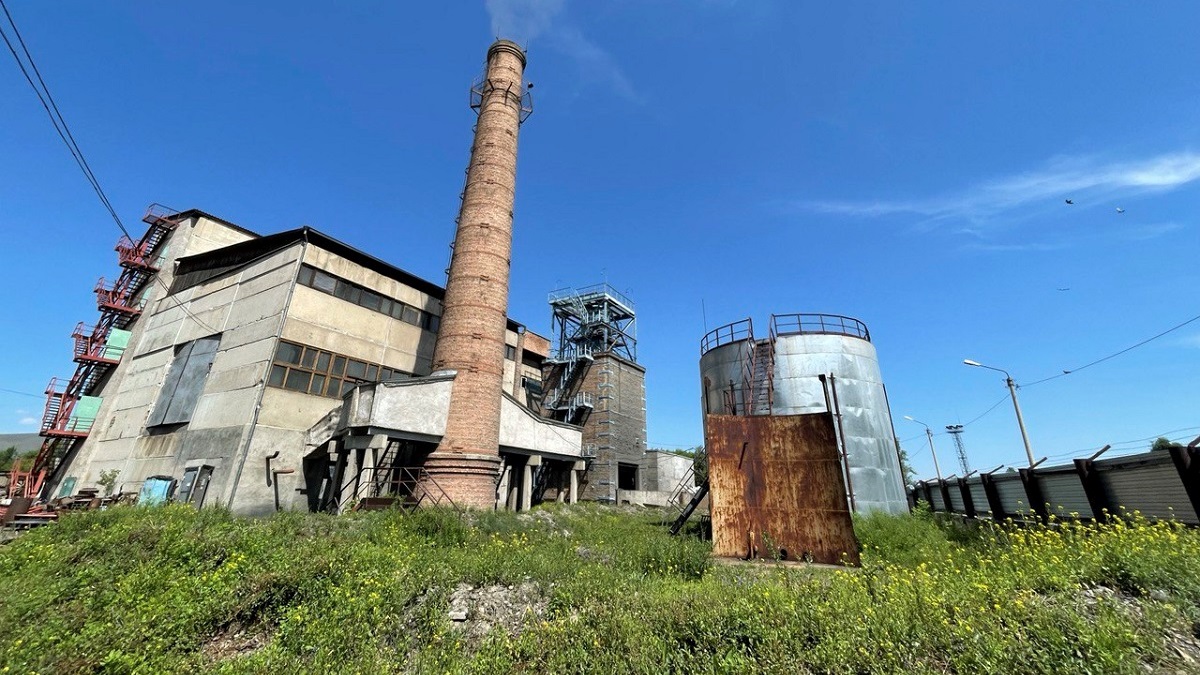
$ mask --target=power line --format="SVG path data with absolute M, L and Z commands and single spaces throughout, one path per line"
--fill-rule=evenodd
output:
M 26 396 L 36 398 L 43 398 L 45 395 L 39 395 L 26 392 L 19 391 L 5 388 L 0 388 L 0 392 L 4 392 L 6 393 Z
M 1119 441 L 1107 444 L 1114 449 L 1120 449 L 1119 446 L 1130 446 L 1156 440 L 1161 437 L 1166 437 L 1180 432 L 1200 430 L 1200 427 L 1185 427 L 1161 432 L 1148 437 L 1123 441 Z M 1048 456 L 1051 459 L 1064 457 L 1081 453 L 1094 451 L 1096 447 L 1068 451 Z M 1186 436 L 1180 438 L 1186 438 Z
M 1065 370 L 1061 373 L 1026 384 L 1020 386 L 1024 388 L 1033 386 L 1072 374 L 1114 358 L 1149 343 L 1196 321 L 1200 319 L 1200 314 L 1178 324 L 1164 331 L 1131 346 L 1114 353 L 1108 355 L 1084 365 L 1070 370 Z
M 136 241 L 124 224 L 104 191 L 77 143 L 41 74 L 4 0 L 0 0 L 0 6 L 26 58 L 24 62 L 1 25 L 0 36 L 8 47 L 22 73 L 43 106 L 60 138 L 67 147 L 83 174 L 122 233 L 131 241 Z M 209 331 L 217 332 L 215 328 L 200 319 L 177 299 L 173 299 L 176 306 L 195 322 Z M 170 297 L 170 289 L 162 279 L 155 274 L 154 279 Z M 31 69 L 37 80 L 37 85 L 29 73 Z
M 8 36 L 0 26 L 0 34 L 13 56 L 19 68 L 49 116 L 55 129 L 105 208 L 126 237 L 133 239 L 106 195 L 69 128 L 24 41 L 16 24 L 4 1 L 0 0 L 0 5 L 29 65 L 28 70 Z M 31 68 L 41 86 L 35 83 L 29 72 Z
M 964 427 L 968 426 L 982 419 L 993 411 L 1005 401 L 1009 399 L 1007 395 L 999 399 L 999 400 L 982 413 L 971 420 L 963 424 Z

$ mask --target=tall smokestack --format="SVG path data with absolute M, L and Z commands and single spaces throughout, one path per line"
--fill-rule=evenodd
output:
M 433 371 L 451 369 L 457 372 L 452 388 L 445 433 L 438 448 L 427 457 L 426 472 L 456 504 L 489 509 L 495 506 L 496 477 L 500 466 L 499 435 L 517 151 L 518 129 L 529 109 L 523 102 L 525 53 L 516 43 L 499 39 L 488 48 L 485 75 L 472 91 L 472 107 L 477 109 L 478 117 L 447 283 L 440 328 L 433 358 Z

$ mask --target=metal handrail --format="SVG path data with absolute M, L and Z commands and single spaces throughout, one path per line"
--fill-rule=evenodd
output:
M 365 482 L 368 497 L 388 496 L 401 494 L 401 488 L 406 488 L 406 496 L 415 500 L 407 507 L 416 508 L 429 499 L 434 506 L 447 504 L 461 515 L 462 511 L 454 502 L 431 474 L 422 467 L 362 467 L 340 487 L 336 494 L 338 498 L 352 488 L 357 492 Z M 436 494 L 427 488 L 430 484 L 436 489 Z
M 613 298 L 626 308 L 632 310 L 636 309 L 634 303 L 625 295 L 606 283 L 601 283 L 579 288 L 562 288 L 551 291 L 548 295 L 548 301 L 552 303 L 576 296 L 599 295 L 605 294 Z
M 716 328 L 705 335 L 701 341 L 701 355 L 720 346 L 743 340 L 753 340 L 753 328 L 752 319 L 748 318 Z
M 800 334 L 823 334 L 842 335 L 859 338 L 871 342 L 870 335 L 865 324 L 860 320 L 842 315 L 815 313 L 795 313 L 791 314 L 771 315 L 771 330 L 772 336 Z

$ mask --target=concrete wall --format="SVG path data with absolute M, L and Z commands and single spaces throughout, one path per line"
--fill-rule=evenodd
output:
M 640 488 L 645 491 L 662 491 L 669 492 L 675 489 L 692 468 L 693 461 L 691 457 L 682 456 L 666 451 L 648 451 L 643 462 L 643 480 Z
M 207 464 L 214 468 L 204 503 L 226 505 L 233 489 L 233 477 L 239 469 L 248 432 L 277 339 L 284 308 L 293 285 L 301 248 L 297 245 L 264 258 L 237 271 L 155 301 L 140 320 L 112 387 L 105 387 L 106 399 L 96 425 L 83 450 L 61 475 L 77 475 L 79 487 L 93 484 L 103 470 L 120 470 L 118 482 L 125 490 L 136 490 L 148 475 L 167 475 L 180 478 L 186 468 Z M 179 346 L 196 339 L 219 333 L 220 342 L 189 423 L 148 429 L 145 425 Z
M 131 324 L 128 346 L 121 361 L 95 389 L 95 394 L 103 399 L 90 435 L 67 457 L 49 494 L 55 494 L 66 477 L 76 477 L 76 489 L 96 486 L 101 471 L 114 468 L 123 472 L 118 478 L 118 487 L 125 483 L 126 489 L 137 489 L 141 479 L 138 471 L 125 471 L 125 458 L 134 455 L 137 436 L 145 431 L 144 422 L 173 355 L 170 350 L 144 355 L 147 328 L 153 325 L 157 334 L 164 325 L 173 324 L 177 332 L 185 332 L 174 300 L 165 299 L 165 289 L 172 284 L 175 259 L 255 238 L 251 234 L 239 228 L 202 216 L 194 216 L 181 221 L 164 239 L 158 250 L 160 256 L 158 278 L 147 283 L 141 297 L 145 303 L 142 315 Z M 133 463 L 154 464 L 154 457 L 131 457 Z M 145 358 L 135 359 L 141 353 Z

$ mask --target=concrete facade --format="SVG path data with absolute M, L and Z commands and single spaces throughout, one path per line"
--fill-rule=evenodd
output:
M 188 494 L 176 495 L 200 505 L 225 505 L 240 513 L 261 514 L 279 508 L 308 508 L 309 502 L 301 468 L 311 428 L 341 407 L 343 395 L 359 383 L 429 375 L 441 310 L 442 289 L 307 227 L 264 237 L 198 211 L 188 211 L 166 241 L 159 283 L 147 284 L 144 312 L 131 325 L 130 342 L 119 363 L 95 391 L 102 400 L 92 431 L 70 453 L 50 481 L 50 496 L 70 477 L 76 489 L 95 485 L 103 470 L 118 470 L 118 488 L 134 492 L 151 476 L 174 478 Z M 522 394 L 523 362 L 538 362 L 547 355 L 526 351 L 546 342 L 509 319 L 503 342 L 515 346 L 505 364 L 504 390 Z M 155 422 L 182 400 L 187 402 L 187 420 L 163 424 Z M 188 353 L 202 343 L 214 346 L 208 360 L 191 361 Z

